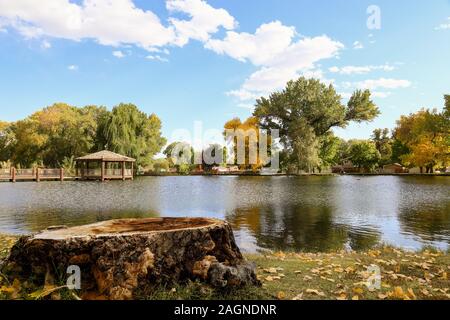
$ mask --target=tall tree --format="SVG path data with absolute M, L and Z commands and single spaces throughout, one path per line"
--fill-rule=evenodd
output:
M 161 136 L 161 120 L 154 114 L 148 116 L 132 104 L 118 104 L 103 121 L 105 122 L 101 125 L 102 131 L 100 132 L 101 136 L 97 139 L 105 144 L 100 146 L 109 150 L 135 158 L 140 166 L 145 167 L 151 164 L 152 157 L 159 152 L 166 143 L 166 139 Z
M 270 152 L 271 144 L 270 136 L 260 130 L 259 119 L 256 117 L 251 117 L 242 122 L 239 118 L 235 118 L 225 123 L 224 128 L 224 136 L 228 139 L 227 143 L 231 143 L 234 150 L 234 163 L 238 164 L 241 169 L 251 169 L 256 171 L 265 165 L 264 160 L 260 156 L 260 140 L 262 143 L 262 139 L 266 139 L 266 143 L 268 153 Z M 241 141 L 243 147 L 244 159 L 239 159 L 239 141 Z M 227 137 L 227 132 L 233 133 Z
M 269 97 L 257 99 L 254 115 L 259 118 L 261 127 L 267 129 L 279 129 L 280 143 L 284 146 L 284 151 L 291 155 L 291 159 L 300 166 L 306 167 L 301 163 L 306 159 L 310 163 L 307 167 L 314 163 L 320 144 L 316 141 L 335 127 L 346 127 L 350 121 L 359 122 L 371 121 L 379 114 L 379 110 L 370 98 L 370 91 L 356 90 L 346 105 L 342 104 L 341 98 L 332 85 L 326 85 L 315 79 L 307 79 L 302 77 L 295 81 L 289 81 L 285 89 L 279 92 L 272 93 Z M 306 155 L 298 152 L 310 152 Z
M 380 165 L 384 165 L 389 163 L 391 162 L 392 154 L 392 140 L 390 136 L 390 130 L 387 128 L 383 129 L 375 129 L 373 132 L 372 136 L 372 140 L 375 144 L 377 149 L 380 153 L 381 157 Z

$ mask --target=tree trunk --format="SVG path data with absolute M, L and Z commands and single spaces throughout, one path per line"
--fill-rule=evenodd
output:
M 39 286 L 52 279 L 65 283 L 67 279 L 67 268 L 72 265 L 80 267 L 81 273 L 81 289 L 83 293 L 101 295 L 110 299 L 132 299 L 137 291 L 141 294 L 149 293 L 155 285 L 199 279 L 215 287 L 231 287 L 260 284 L 256 278 L 254 266 L 245 261 L 235 242 L 232 230 L 228 223 L 221 220 L 201 218 L 151 218 L 149 219 L 130 219 L 112 220 L 89 225 L 69 228 L 65 227 L 50 228 L 33 236 L 22 237 L 12 249 L 9 257 L 0 269 L 7 273 L 33 279 Z

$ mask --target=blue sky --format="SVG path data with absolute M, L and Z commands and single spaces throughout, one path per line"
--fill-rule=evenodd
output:
M 450 0 L 421 1 L 401 0 L 396 1 L 330 0 L 311 1 L 287 0 L 166 0 L 139 1 L 123 0 L 87 0 L 83 1 L 53 0 L 0 0 L 0 120 L 12 121 L 20 119 L 41 108 L 58 101 L 80 106 L 95 104 L 111 107 L 121 102 L 132 102 L 148 113 L 155 113 L 163 120 L 163 134 L 170 139 L 173 131 L 180 128 L 193 130 L 194 121 L 203 121 L 203 128 L 221 128 L 226 120 L 236 116 L 245 118 L 251 115 L 254 98 L 280 88 L 287 80 L 301 75 L 317 77 L 328 83 L 333 83 L 345 99 L 355 88 L 370 88 L 374 93 L 374 99 L 383 114 L 371 124 L 352 125 L 344 130 L 335 130 L 343 138 L 368 138 L 374 128 L 394 126 L 400 115 L 416 111 L 423 107 L 443 108 L 443 94 L 450 92 Z M 368 29 L 368 18 L 380 23 L 380 29 Z M 379 11 L 366 10 L 373 4 Z

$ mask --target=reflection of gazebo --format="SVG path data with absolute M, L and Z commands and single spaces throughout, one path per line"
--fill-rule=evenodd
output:
M 76 176 L 82 179 L 91 179 L 104 181 L 107 180 L 119 179 L 124 180 L 129 179 L 133 180 L 134 163 L 136 160 L 132 158 L 114 153 L 106 150 L 84 156 L 76 159 Z

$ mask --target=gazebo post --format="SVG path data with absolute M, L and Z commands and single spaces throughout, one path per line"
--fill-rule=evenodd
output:
M 102 159 L 101 164 L 101 181 L 104 182 L 105 180 L 105 163 Z
M 125 161 L 122 161 L 121 164 L 121 168 L 122 180 L 125 181 Z
M 131 162 L 131 180 L 134 180 L 134 162 Z

